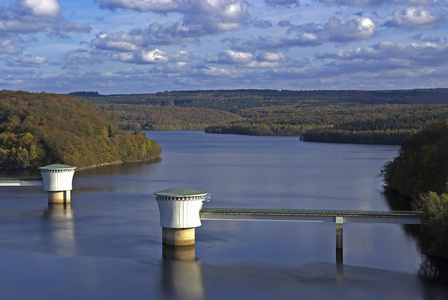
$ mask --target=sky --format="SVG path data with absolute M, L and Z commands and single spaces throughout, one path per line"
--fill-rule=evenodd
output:
M 102 94 L 134 94 L 181 90 L 230 89 L 344 90 L 348 89 L 365 90 L 432 88 L 448 88 L 448 0 L 76 0 L 2 0 L 0 4 L 0 89 L 58 93 L 67 93 L 77 91 L 96 91 Z

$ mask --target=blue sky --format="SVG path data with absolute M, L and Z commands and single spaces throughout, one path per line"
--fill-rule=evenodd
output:
M 298 90 L 323 89 L 359 89 L 368 90 L 448 87 L 448 0 L 214 0 L 3 0 L 0 6 L 0 89 L 63 93 L 75 91 L 97 91 L 103 94 L 132 93 L 146 93 L 177 90 L 268 88 Z

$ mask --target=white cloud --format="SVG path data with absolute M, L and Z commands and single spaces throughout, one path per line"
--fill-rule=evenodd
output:
M 236 78 L 241 76 L 240 72 L 239 72 L 235 70 L 230 70 L 222 68 L 210 67 L 204 70 L 204 74 L 208 76 L 219 77 L 225 77 Z
M 265 0 L 266 4 L 272 6 L 281 6 L 285 5 L 286 6 L 295 5 L 299 5 L 300 3 L 300 1 L 298 0 Z
M 239 67 L 250 68 L 268 68 L 277 67 L 281 65 L 286 60 L 286 56 L 280 52 L 264 52 L 257 56 L 249 52 L 236 51 L 232 50 L 227 50 L 217 55 L 211 56 L 207 58 L 207 62 L 222 64 L 233 64 Z
M 421 7 L 410 7 L 402 11 L 395 11 L 393 15 L 394 21 L 388 23 L 389 25 L 402 26 L 416 27 L 423 28 L 432 28 L 436 27 L 439 23 L 440 17 L 425 9 Z
M 116 60 L 118 61 L 130 63 L 145 64 L 163 64 L 169 62 L 169 57 L 167 53 L 160 50 L 156 49 L 154 50 L 150 50 L 148 51 L 144 50 L 136 52 L 115 53 L 111 55 L 112 60 Z
M 3 59 L 5 60 L 5 64 L 12 67 L 38 67 L 38 66 L 46 63 L 47 62 L 47 58 L 38 56 L 34 57 L 30 56 L 24 56 L 24 57 L 13 59 Z
M 185 63 L 193 61 L 197 59 L 198 59 L 198 55 L 194 52 L 183 51 L 179 51 L 173 55 L 172 56 L 170 60 L 176 62 L 181 62 Z
M 396 3 L 394 4 L 427 5 L 432 5 L 434 4 L 434 0 L 314 0 L 314 1 L 328 4 L 332 4 L 348 6 L 375 6 L 385 4 L 391 4 Z M 441 0 L 444 1 L 448 1 L 446 0 Z
M 285 54 L 281 52 L 265 52 L 260 55 L 261 60 L 271 62 L 282 62 L 287 60 L 285 59 L 287 59 Z
M 322 53 L 315 55 L 319 59 L 329 59 L 334 60 L 334 64 L 340 66 L 355 66 L 361 69 L 370 68 L 374 69 L 381 68 L 389 69 L 400 68 L 422 68 L 434 67 L 443 68 L 448 65 L 448 44 L 422 43 L 396 43 L 387 41 L 382 42 L 370 47 L 363 48 L 358 48 L 354 50 L 338 51 Z
M 17 34 L 22 33 L 24 34 L 38 32 L 43 30 L 53 25 L 54 23 L 48 20 L 35 20 L 16 18 L 18 19 L 6 19 L 0 20 L 0 33 L 2 32 L 8 34 Z
M 148 63 L 167 63 L 169 60 L 167 53 L 159 50 L 157 49 L 150 51 L 142 51 L 141 53 L 142 60 Z
M 196 28 L 192 31 L 196 32 L 200 31 L 204 33 L 213 34 L 218 32 L 234 30 L 242 27 L 245 23 L 248 17 L 247 9 L 248 5 L 245 1 L 239 0 L 215 0 L 211 1 L 197 0 L 150 0 L 140 1 L 118 0 L 96 0 L 104 8 L 113 9 L 121 8 L 132 9 L 144 12 L 152 12 L 161 13 L 176 12 L 184 15 L 184 19 L 180 22 L 191 28 Z
M 250 62 L 253 60 L 253 56 L 251 53 L 247 52 L 240 52 L 231 50 L 227 50 L 224 55 L 226 56 L 228 60 L 234 63 L 241 64 L 245 64 Z
M 101 59 L 85 50 L 80 49 L 69 53 L 65 55 L 64 60 L 64 66 L 62 67 L 69 69 L 78 69 L 82 65 L 88 65 L 99 64 L 103 62 Z
M 367 39 L 371 37 L 375 34 L 376 26 L 372 20 L 368 18 L 362 18 L 354 19 L 347 21 L 342 20 L 335 18 L 331 18 L 325 25 L 325 29 L 321 33 L 327 40 L 337 42 L 346 42 Z
M 136 69 L 132 67 L 126 67 L 121 69 L 117 72 L 117 73 L 121 75 L 125 75 L 126 76 L 131 75 L 135 75 L 144 74 L 144 72 L 142 70 Z
M 22 0 L 21 4 L 26 8 L 30 10 L 30 11 L 34 16 L 45 17 L 54 17 L 58 15 L 60 11 L 60 7 L 58 1 L 56 0 Z
M 46 72 L 39 74 L 38 78 L 43 79 L 53 79 L 59 77 L 59 74 L 54 72 Z
M 144 40 L 143 36 L 139 35 L 132 35 L 128 33 L 120 32 L 111 34 L 103 33 L 98 34 L 95 39 L 91 41 L 91 44 L 95 46 L 96 48 L 106 50 L 131 51 L 135 51 L 140 49 L 144 44 Z
M 22 49 L 17 47 L 13 45 L 13 43 L 12 39 L 1 39 L 0 37 L 0 53 L 14 54 L 18 54 L 22 52 Z

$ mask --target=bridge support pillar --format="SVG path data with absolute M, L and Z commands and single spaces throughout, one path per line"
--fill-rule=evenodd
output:
M 343 262 L 343 226 L 344 218 L 342 217 L 337 216 L 336 219 L 336 263 L 338 264 L 342 264 Z

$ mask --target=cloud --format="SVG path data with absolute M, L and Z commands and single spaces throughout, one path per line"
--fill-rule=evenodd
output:
M 110 9 L 125 8 L 130 8 L 142 11 L 165 12 L 178 12 L 183 14 L 182 18 L 176 22 L 168 22 L 161 24 L 155 21 L 146 28 L 134 28 L 128 32 L 102 33 L 98 34 L 91 44 L 99 49 L 106 50 L 131 51 L 136 51 L 149 46 L 171 45 L 198 42 L 201 37 L 208 36 L 239 29 L 247 22 L 248 16 L 246 2 L 237 0 L 193 1 L 163 1 L 159 0 L 151 1 L 128 1 L 118 0 L 114 1 L 106 0 L 99 0 L 102 6 Z M 259 23 L 260 26 L 269 26 L 268 22 Z
M 53 35 L 61 36 L 67 32 L 78 32 L 83 33 L 90 32 L 91 28 L 88 24 L 78 24 L 65 21 L 59 16 L 60 8 L 57 0 L 21 0 L 12 3 L 8 9 L 4 6 L 0 5 L 0 35 L 9 35 L 26 34 L 39 32 L 49 28 L 53 28 Z
M 308 24 L 304 26 L 294 26 L 290 28 L 290 32 L 294 32 L 298 33 L 299 40 L 304 44 L 320 44 L 328 41 L 342 43 L 367 39 L 375 35 L 376 27 L 375 23 L 369 18 L 359 18 L 346 21 L 333 17 L 324 25 Z
M 145 73 L 141 70 L 130 67 L 126 67 L 121 69 L 116 73 L 118 74 L 127 76 L 132 75 L 138 75 L 143 74 Z
M 184 63 L 193 61 L 197 59 L 198 59 L 198 55 L 194 52 L 183 51 L 179 51 L 173 55 L 172 56 L 170 60 L 176 62 L 184 62 Z
M 218 77 L 225 77 L 236 78 L 241 77 L 241 73 L 236 70 L 231 70 L 222 68 L 210 67 L 203 71 L 205 75 L 209 76 Z
M 132 9 L 143 12 L 167 13 L 172 12 L 176 12 L 182 14 L 183 18 L 176 23 L 168 22 L 164 24 L 153 23 L 148 29 L 148 40 L 154 39 L 156 44 L 161 44 L 191 42 L 191 40 L 204 35 L 211 35 L 227 31 L 235 30 L 240 28 L 247 22 L 248 16 L 247 9 L 248 5 L 245 1 L 239 0 L 216 0 L 212 1 L 194 0 L 179 0 L 175 1 L 167 0 L 139 1 L 117 0 L 96 0 L 104 8 L 114 10 L 119 8 Z
M 85 50 L 82 49 L 78 49 L 78 50 L 68 53 L 64 56 L 64 63 L 63 68 L 70 69 L 78 69 L 82 65 L 88 65 L 99 64 L 103 62 L 101 59 Z
M 334 4 L 344 6 L 376 6 L 384 4 L 393 4 L 393 3 L 397 4 L 420 5 L 432 5 L 435 3 L 434 0 L 315 0 L 313 1 L 328 4 Z M 443 0 L 441 1 L 445 1 L 447 0 Z
M 379 43 L 367 48 L 358 48 L 354 50 L 337 51 L 322 53 L 316 55 L 316 59 L 328 59 L 333 60 L 332 66 L 339 68 L 350 68 L 351 71 L 356 70 L 377 69 L 396 69 L 420 68 L 422 67 L 426 69 L 431 67 L 444 68 L 448 65 L 448 44 L 422 43 L 396 43 L 387 41 Z
M 24 57 L 16 59 L 4 59 L 7 66 L 16 67 L 37 67 L 47 62 L 47 58 L 43 57 L 35 56 L 37 57 L 28 56 L 24 56 Z
M 55 23 L 55 19 L 49 18 L 38 17 L 31 15 L 26 15 L 20 14 L 15 11 L 11 10 L 7 10 L 2 6 L 0 6 L 0 35 L 8 34 L 31 33 L 37 32 L 49 27 L 50 27 Z
M 286 60 L 286 56 L 281 52 L 263 52 L 257 57 L 253 54 L 249 52 L 245 52 L 230 50 L 228 50 L 217 55 L 208 57 L 207 61 L 212 63 L 227 64 L 233 64 L 239 67 L 254 68 L 268 68 L 277 67 L 281 65 Z
M 57 0 L 22 0 L 18 2 L 16 7 L 26 13 L 34 16 L 41 17 L 55 17 L 59 14 L 60 10 L 59 4 Z
M 212 1 L 194 0 L 163 0 L 141 1 L 117 0 L 94 0 L 100 3 L 100 7 L 114 10 L 119 8 L 128 9 L 132 9 L 143 12 L 150 12 L 163 13 L 176 12 L 184 15 L 183 24 L 192 29 L 197 26 L 202 27 L 198 31 L 202 31 L 211 34 L 226 31 L 235 30 L 244 25 L 248 17 L 247 9 L 248 5 L 245 1 L 239 0 L 216 0 Z
M 17 54 L 21 53 L 23 49 L 21 48 L 19 48 L 13 45 L 13 40 L 8 38 L 4 39 L 0 38 L 0 55 L 1 53 L 12 54 Z
M 298 0 L 265 0 L 265 3 L 270 6 L 285 6 L 296 5 L 300 5 L 300 1 Z
M 131 34 L 123 32 L 117 32 L 112 34 L 108 34 L 103 32 L 98 34 L 95 39 L 91 41 L 92 45 L 99 49 L 106 50 L 129 51 L 135 51 L 141 49 L 141 47 L 145 46 L 145 39 L 142 35 L 138 34 Z
M 60 32 L 66 32 L 85 33 L 89 33 L 92 31 L 92 27 L 89 24 L 85 23 L 82 24 L 78 23 L 63 22 L 53 27 L 54 30 Z
M 393 21 L 386 22 L 386 26 L 409 27 L 428 28 L 433 28 L 439 25 L 441 21 L 441 17 L 434 14 L 428 10 L 421 7 L 410 7 L 402 11 L 395 11 L 393 15 Z
M 144 50 L 136 52 L 115 53 L 111 55 L 111 59 L 113 60 L 130 63 L 143 64 L 163 64 L 169 62 L 169 57 L 167 53 L 158 49 L 153 50 Z
M 178 44 L 195 42 L 200 37 L 209 34 L 213 34 L 216 32 L 207 32 L 206 28 L 201 24 L 196 24 L 193 22 L 181 20 L 174 23 L 169 22 L 164 24 L 154 23 L 150 25 L 146 31 L 140 32 L 148 40 L 148 44 L 166 45 L 173 44 Z
M 292 26 L 292 23 L 288 20 L 282 20 L 278 22 L 277 26 L 282 27 L 288 27 Z
M 293 47 L 313 47 L 321 45 L 325 43 L 346 43 L 370 39 L 374 37 L 376 33 L 376 24 L 369 18 L 360 18 L 352 19 L 347 21 L 332 17 L 327 23 L 323 24 L 310 23 L 301 25 L 295 25 L 290 27 L 287 32 L 292 38 L 282 37 L 262 36 L 257 39 L 245 40 L 235 38 L 222 40 L 231 42 L 231 48 L 241 51 L 255 51 L 261 49 L 268 51 L 275 49 L 285 49 Z
M 253 21 L 253 26 L 259 28 L 268 28 L 273 26 L 271 22 L 266 20 L 257 20 Z
M 441 42 L 441 38 L 440 37 L 429 35 L 431 36 L 426 36 L 424 37 L 422 33 L 420 33 L 411 37 L 413 40 L 427 42 L 435 43 L 439 43 Z

